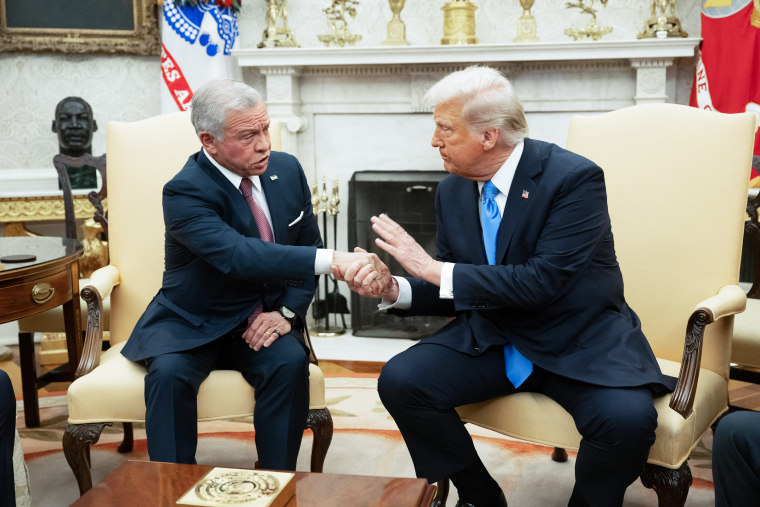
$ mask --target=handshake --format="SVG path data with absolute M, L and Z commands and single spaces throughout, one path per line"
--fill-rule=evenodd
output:
M 336 279 L 345 281 L 351 290 L 362 296 L 380 298 L 391 301 L 397 301 L 399 288 L 397 280 L 390 273 L 389 269 L 376 255 L 356 247 L 353 253 L 334 251 L 332 272 Z M 379 236 L 375 241 L 376 245 L 396 259 L 407 272 L 413 276 L 440 286 L 441 267 L 442 263 L 431 258 L 421 246 L 398 224 L 385 214 L 371 217 L 373 231 Z
M 396 281 L 392 276 L 387 266 L 374 254 L 357 247 L 353 252 L 346 252 L 334 251 L 333 257 L 332 274 L 338 280 L 346 282 L 350 289 L 362 296 L 395 300 L 398 296 L 398 286 Z

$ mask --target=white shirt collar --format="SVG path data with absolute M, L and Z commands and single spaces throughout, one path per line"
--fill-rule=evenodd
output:
M 239 189 L 243 177 L 223 167 L 202 148 L 205 155 L 208 159 L 235 187 Z M 260 192 L 262 191 L 259 175 L 249 177 L 254 186 L 256 190 Z
M 502 166 L 494 175 L 491 180 L 498 190 L 503 194 L 507 196 L 516 172 L 517 167 L 521 158 L 524 148 L 524 141 L 520 141 L 514 148 L 512 152 Z M 482 193 L 482 188 L 485 182 L 478 182 L 479 193 Z

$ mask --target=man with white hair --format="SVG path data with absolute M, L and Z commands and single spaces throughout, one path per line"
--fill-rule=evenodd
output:
M 324 249 L 312 208 L 310 188 L 298 160 L 291 155 L 271 150 L 268 110 L 257 91 L 243 83 L 231 80 L 213 80 L 196 90 L 192 103 L 191 118 L 202 147 L 164 187 L 165 265 L 162 287 L 143 313 L 122 352 L 128 359 L 145 364 L 146 433 L 150 460 L 194 464 L 197 440 L 197 397 L 199 386 L 213 369 L 238 369 L 255 390 L 254 423 L 259 466 L 266 469 L 294 470 L 308 411 L 308 352 L 303 336 L 307 310 L 316 289 L 316 275 L 329 273 L 332 265 L 346 266 L 350 261 L 372 266 L 373 277 L 367 280 L 378 290 L 391 279 L 387 269 L 374 254 L 341 252 Z
M 657 417 L 652 398 L 674 389 L 675 379 L 662 374 L 633 310 L 624 302 L 622 273 L 616 260 L 602 169 L 591 161 L 552 144 L 529 138 L 523 108 L 507 78 L 489 67 L 471 67 L 446 76 L 429 90 L 424 99 L 435 106 L 432 146 L 438 148 L 448 175 L 437 187 L 437 254 L 435 260 L 387 214 L 371 218 L 379 247 L 393 256 L 413 277 L 395 277 L 381 297 L 393 312 L 404 315 L 440 315 L 456 317 L 439 331 L 391 359 L 383 369 L 377 384 L 381 400 L 394 418 L 408 446 L 417 474 L 432 483 L 449 477 L 459 491 L 458 507 L 504 507 L 507 503 L 503 492 L 481 461 L 454 407 L 524 391 L 542 392 L 562 405 L 573 417 L 582 438 L 576 464 L 576 481 L 569 505 L 621 506 L 626 488 L 640 475 L 655 437 Z M 373 296 L 365 287 L 372 271 L 357 264 L 345 271 L 333 268 L 359 294 Z

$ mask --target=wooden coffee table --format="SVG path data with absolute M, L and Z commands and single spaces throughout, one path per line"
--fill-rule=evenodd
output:
M 323 507 L 327 506 L 374 507 L 429 507 L 437 489 L 422 479 L 380 477 L 318 473 L 296 472 L 296 495 L 285 507 Z M 127 461 L 118 467 L 101 482 L 88 491 L 71 505 L 76 507 L 93 506 L 138 506 L 142 507 L 163 506 L 174 506 L 177 500 L 214 466 L 205 465 L 192 465 L 137 461 Z

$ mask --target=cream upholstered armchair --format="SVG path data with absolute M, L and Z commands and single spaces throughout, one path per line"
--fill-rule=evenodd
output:
M 90 284 L 80 291 L 88 304 L 88 322 L 83 355 L 74 381 L 67 391 L 69 417 L 63 440 L 64 454 L 76 477 L 81 494 L 92 487 L 89 466 L 89 446 L 97 442 L 104 427 L 115 422 L 124 422 L 125 436 L 119 450 L 126 453 L 132 449 L 132 423 L 145 421 L 144 368 L 124 358 L 120 352 L 133 327 L 161 285 L 164 254 L 163 249 L 164 233 L 162 206 L 162 186 L 182 167 L 189 156 L 201 147 L 190 121 L 189 113 L 173 113 L 131 123 L 109 123 L 107 131 L 107 153 L 109 164 L 109 240 L 111 264 L 93 273 Z M 208 420 L 251 416 L 254 403 L 253 389 L 237 371 L 216 370 L 202 383 L 198 396 L 198 420 Z M 306 424 L 314 433 L 311 461 L 311 471 L 321 471 L 332 436 L 332 420 L 325 403 L 324 377 L 312 353 L 310 369 L 310 407 Z M 111 348 L 99 356 L 101 331 L 100 301 L 111 295 Z M 271 129 L 273 149 L 280 146 L 278 125 L 273 122 Z
M 730 344 L 734 313 L 743 311 L 746 297 L 738 285 L 741 242 L 755 122 L 751 115 L 725 115 L 672 104 L 650 104 L 630 107 L 596 116 L 571 118 L 567 148 L 595 161 L 604 171 L 616 251 L 625 282 L 625 298 L 640 317 L 644 331 L 664 373 L 680 378 L 674 393 L 654 400 L 658 415 L 656 438 L 641 478 L 643 485 L 656 491 L 660 505 L 683 506 L 692 480 L 687 457 L 713 422 L 727 409 Z M 554 459 L 566 459 L 565 449 L 578 449 L 581 438 L 570 415 L 550 398 L 538 393 L 520 393 L 458 408 L 463 420 L 520 439 L 555 447 Z M 442 493 L 448 486 L 447 482 L 438 487 Z

